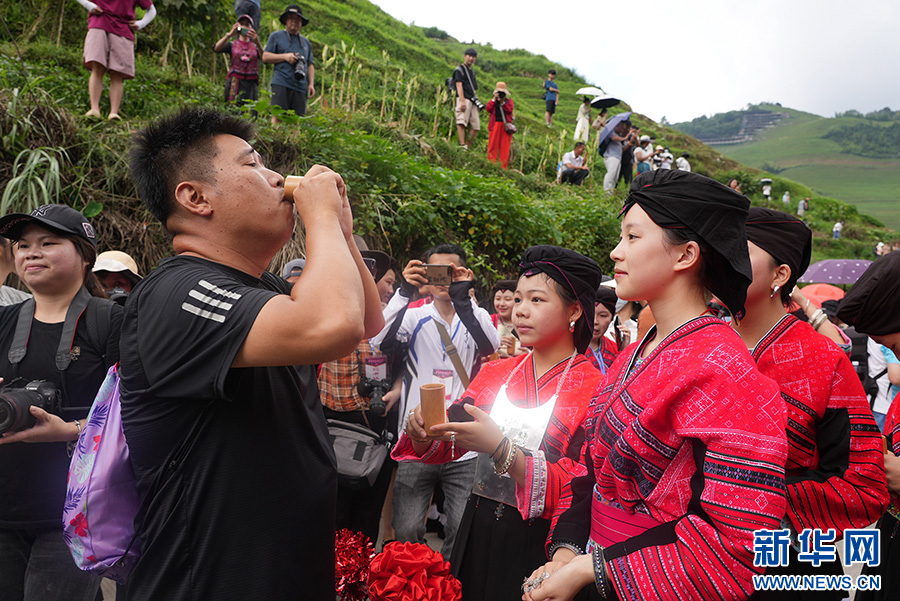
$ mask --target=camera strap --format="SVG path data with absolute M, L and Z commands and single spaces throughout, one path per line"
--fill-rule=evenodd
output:
M 470 378 L 463 365 L 461 359 L 449 333 L 442 323 L 433 319 L 444 345 L 445 350 L 453 365 L 463 385 L 464 389 L 469 387 L 470 382 Z
M 72 360 L 71 351 L 74 340 L 74 334 L 79 319 L 87 307 L 91 296 L 85 287 L 81 287 L 69 305 L 55 358 L 56 367 L 61 372 L 63 393 L 65 396 L 65 372 Z M 34 317 L 35 305 L 35 299 L 31 298 L 21 304 L 13 340 L 8 353 L 8 357 L 12 370 L 12 380 L 18 377 L 18 365 L 24 358 L 27 352 L 27 346 Z
M 470 87 L 472 90 L 472 99 L 476 98 L 476 89 L 470 74 L 469 68 L 464 65 L 461 65 L 470 85 Z

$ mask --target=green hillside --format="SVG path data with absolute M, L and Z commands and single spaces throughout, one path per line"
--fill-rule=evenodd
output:
M 626 192 L 620 187 L 612 198 L 602 193 L 603 166 L 594 151 L 587 154 L 592 173 L 582 188 L 554 184 L 556 167 L 563 153 L 571 149 L 574 119 L 580 100 L 573 91 L 588 84 L 603 86 L 608 82 L 586 82 L 573 70 L 522 50 L 501 51 L 481 43 L 476 67 L 482 99 L 487 100 L 496 80 L 506 81 L 516 104 L 516 133 L 508 172 L 486 160 L 487 118 L 474 148 L 466 152 L 457 146 L 450 102 L 443 83 L 470 44 L 455 40 L 438 29 L 404 25 L 365 0 L 315 0 L 302 5 L 311 22 L 302 32 L 315 44 L 317 94 L 305 119 L 283 116 L 282 125 L 270 126 L 268 117 L 279 114 L 265 93 L 272 68 L 263 68 L 259 103 L 231 110 L 257 122 L 257 146 L 270 167 L 282 173 L 302 173 L 318 162 L 336 169 L 347 181 L 356 218 L 356 230 L 374 248 L 386 249 L 402 264 L 439 240 L 460 242 L 471 255 L 470 263 L 485 281 L 512 274 L 523 249 L 537 243 L 562 244 L 593 257 L 610 271 L 608 254 L 619 238 L 617 214 Z M 82 118 L 88 107 L 87 74 L 80 63 L 85 21 L 82 9 L 62 0 L 20 0 L 0 14 L 9 33 L 0 37 L 0 188 L 16 187 L 5 199 L 3 211 L 22 210 L 46 200 L 66 202 L 93 215 L 103 247 L 127 249 L 146 271 L 171 252 L 163 231 L 141 206 L 127 173 L 128 136 L 152 118 L 180 106 L 221 106 L 222 84 L 228 66 L 225 57 L 211 53 L 212 45 L 234 23 L 229 3 L 209 3 L 198 0 L 156 0 L 159 16 L 137 39 L 137 78 L 126 82 L 121 124 Z M 817 194 L 795 182 L 776 176 L 776 187 L 791 189 L 793 197 L 814 196 L 808 220 L 816 232 L 815 257 L 868 257 L 876 240 L 895 236 L 850 206 Z M 761 202 L 758 170 L 740 165 L 691 137 L 635 114 L 631 119 L 675 153 L 689 150 L 694 170 L 723 181 L 737 177 L 754 203 Z M 541 82 L 548 68 L 556 68 L 562 94 L 554 129 L 544 126 Z M 283 3 L 263 0 L 262 39 L 275 29 Z M 274 260 L 273 269 L 303 252 L 301 234 Z M 829 229 L 836 219 L 847 219 L 844 239 L 832 242 Z M 630 110 L 624 103 L 610 112 Z
M 861 212 L 874 216 L 891 228 L 900 229 L 900 159 L 896 158 L 899 146 L 872 133 L 873 129 L 892 134 L 900 125 L 895 122 L 875 121 L 862 115 L 827 118 L 778 106 L 764 104 L 754 107 L 786 113 L 790 116 L 770 129 L 762 131 L 756 140 L 742 144 L 715 146 L 716 150 L 740 162 L 805 184 L 818 193 L 843 200 L 856 206 Z M 866 144 L 853 149 L 849 139 L 854 131 L 867 134 Z M 688 124 L 674 124 L 676 128 L 683 129 Z M 856 150 L 852 155 L 848 150 Z

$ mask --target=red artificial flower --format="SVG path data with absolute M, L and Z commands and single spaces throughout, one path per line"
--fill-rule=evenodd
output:
M 347 529 L 342 529 L 336 534 L 335 549 L 335 594 L 343 601 L 364 601 L 367 597 L 367 581 L 369 573 L 369 564 L 375 555 L 374 548 L 368 537 L 359 532 L 353 532 Z
M 450 564 L 444 560 L 443 556 L 422 543 L 407 543 L 393 542 L 385 546 L 383 552 L 376 556 L 370 565 L 369 578 L 369 593 L 372 601 L 458 601 L 461 597 L 461 584 L 450 572 Z

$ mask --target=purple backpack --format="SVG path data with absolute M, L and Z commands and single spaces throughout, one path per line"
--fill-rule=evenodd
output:
M 129 451 L 122 428 L 119 385 L 118 364 L 110 368 L 95 398 L 86 423 L 81 432 L 71 459 L 63 517 L 64 538 L 79 569 L 123 583 L 137 562 L 140 552 L 140 546 L 136 536 L 134 521 L 140 506 L 133 469 L 129 457 Z

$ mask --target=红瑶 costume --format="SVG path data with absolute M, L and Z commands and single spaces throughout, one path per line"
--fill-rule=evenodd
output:
M 805 528 L 836 529 L 839 533 L 848 528 L 864 528 L 875 522 L 887 506 L 887 492 L 883 464 L 882 441 L 857 374 L 846 356 L 837 346 L 792 315 L 786 315 L 759 341 L 752 354 L 761 372 L 778 383 L 787 406 L 787 426 L 789 448 L 786 471 L 788 505 L 787 514 L 793 527 L 799 531 Z
M 836 530 L 839 540 L 847 528 L 866 528 L 878 519 L 887 504 L 887 491 L 884 473 L 881 436 L 854 368 L 841 350 L 807 324 L 788 313 L 757 344 L 752 354 L 761 372 L 777 382 L 786 405 L 789 450 L 786 468 L 787 514 L 784 520 L 794 535 L 805 529 Z M 788 565 L 766 569 L 769 574 L 808 574 L 841 575 L 843 571 L 840 561 L 825 562 L 816 568 L 809 562 L 799 562 L 796 551 L 791 551 Z M 846 593 L 840 589 L 828 591 L 765 591 L 762 598 L 793 599 L 842 599 Z
M 589 448 L 585 455 L 587 474 L 571 481 L 572 504 L 558 519 L 552 533 L 550 552 L 562 544 L 582 553 L 601 545 L 612 597 L 631 600 L 746 599 L 752 592 L 752 575 L 763 570 L 753 567 L 753 530 L 777 527 L 785 511 L 784 468 L 787 452 L 784 405 L 775 383 L 759 373 L 739 337 L 723 322 L 712 316 L 699 316 L 678 327 L 642 360 L 639 354 L 655 332 L 617 357 L 592 404 L 585 425 Z M 590 598 L 602 598 L 596 586 L 585 587 Z
M 451 563 L 463 586 L 463 599 L 518 599 L 522 577 L 544 562 L 544 546 L 552 517 L 560 501 L 569 497 L 563 494 L 572 478 L 585 473 L 582 458 L 584 431 L 582 426 L 591 395 L 596 391 L 602 376 L 583 355 L 578 354 L 557 364 L 540 378 L 536 378 L 531 354 L 486 364 L 458 402 L 468 402 L 493 415 L 494 407 L 506 402 L 530 415 L 552 407 L 552 412 L 543 418 L 545 424 L 538 448 L 525 450 L 526 483 L 519 487 L 511 478 L 495 476 L 488 455 L 480 455 L 478 475 L 461 524 Z M 428 463 L 445 463 L 468 451 L 457 444 L 435 441 L 423 456 L 417 456 L 408 437 L 403 435 L 392 455 L 396 460 L 416 460 Z

